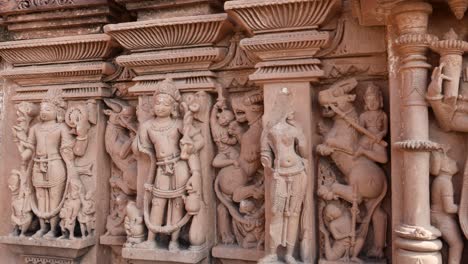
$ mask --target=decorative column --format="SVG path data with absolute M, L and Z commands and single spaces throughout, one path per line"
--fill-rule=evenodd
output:
M 307 175 L 305 195 L 300 201 L 292 201 L 302 203 L 302 211 L 292 212 L 291 216 L 279 221 L 277 216 L 282 212 L 273 212 L 274 201 L 279 194 L 275 192 L 273 174 L 271 169 L 265 168 L 265 202 L 266 214 L 265 237 L 266 241 L 265 246 L 266 256 L 259 263 L 269 263 L 277 258 L 275 254 L 278 249 L 276 237 L 283 233 L 286 241 L 281 242 L 286 249 L 285 258 L 294 258 L 305 263 L 315 263 L 317 245 L 316 241 L 314 197 L 315 170 L 312 158 L 315 128 L 309 125 L 317 123 L 312 116 L 312 97 L 314 93 L 310 83 L 317 83 L 324 73 L 320 68 L 320 60 L 313 58 L 315 54 L 328 43 L 330 38 L 329 33 L 318 29 L 333 13 L 339 2 L 331 0 L 315 1 L 304 0 L 298 1 L 262 1 L 240 0 L 226 2 L 225 9 L 228 13 L 252 37 L 240 41 L 243 49 L 257 56 L 261 61 L 255 65 L 256 72 L 250 75 L 249 79 L 263 86 L 265 114 L 263 118 L 264 133 L 270 131 L 267 124 L 274 125 L 279 113 L 277 97 L 288 93 L 291 107 L 288 111 L 294 112 L 294 118 L 298 129 L 304 132 L 305 142 L 301 142 L 308 156 L 304 158 Z M 298 215 L 302 218 L 300 226 L 288 225 L 286 221 L 295 222 Z M 284 229 L 278 230 L 280 224 Z
M 430 151 L 435 149 L 437 145 L 429 140 L 429 125 L 428 106 L 425 100 L 428 76 L 428 72 L 431 67 L 428 63 L 425 55 L 431 42 L 435 40 L 435 37 L 427 33 L 428 17 L 432 10 L 431 5 L 421 1 L 405 1 L 396 5 L 392 10 L 392 20 L 397 29 L 398 35 L 394 44 L 399 56 L 398 75 L 401 104 L 401 118 L 402 140 L 396 143 L 396 147 L 400 148 L 403 156 L 402 195 L 402 213 L 401 222 L 396 231 L 395 245 L 396 249 L 393 261 L 397 263 L 442 263 L 440 251 L 442 244 L 438 237 L 442 234 L 431 225 L 430 209 L 429 162 Z
M 7 124 L 2 151 L 8 154 L 7 162 L 2 167 L 3 183 L 10 185 L 11 197 L 11 211 L 7 216 L 13 220 L 12 235 L 0 237 L 0 242 L 4 244 L 22 260 L 14 263 L 104 263 L 110 261 L 110 254 L 99 245 L 99 236 L 104 233 L 108 206 L 109 159 L 104 146 L 105 120 L 102 99 L 112 95 L 112 90 L 105 82 L 106 77 L 115 73 L 116 67 L 107 60 L 119 49 L 119 45 L 108 36 L 102 33 L 102 27 L 112 17 L 126 17 L 126 13 L 117 6 L 109 8 L 110 0 L 76 1 L 3 1 L 1 11 L 10 41 L 0 43 L 0 56 L 12 66 L 0 72 L 1 77 L 7 80 L 9 110 L 7 116 Z
M 210 93 L 215 92 L 219 89 L 216 73 L 210 70 L 211 65 L 222 60 L 227 53 L 226 47 L 216 44 L 230 32 L 232 26 L 227 18 L 227 14 L 221 13 L 220 1 L 190 1 L 186 3 L 168 3 L 161 1 L 140 1 L 118 0 L 130 11 L 134 11 L 138 17 L 136 22 L 106 25 L 104 29 L 106 33 L 114 38 L 129 52 L 116 58 L 116 63 L 136 74 L 132 80 L 135 84 L 128 89 L 129 93 L 137 97 L 137 111 L 138 131 L 132 149 L 137 163 L 136 202 L 128 205 L 126 218 L 133 222 L 131 227 L 126 226 L 127 238 L 122 251 L 122 257 L 133 263 L 171 262 L 176 263 L 209 263 L 211 247 L 215 244 L 215 199 L 213 189 L 214 170 L 211 165 L 214 155 L 214 148 L 210 130 L 210 113 L 213 102 Z M 177 125 L 161 129 L 157 128 L 160 116 L 154 109 L 161 103 L 172 104 L 171 120 Z M 179 208 L 183 208 L 183 218 L 174 220 L 171 215 Z M 186 144 L 192 144 L 195 152 L 187 156 L 184 151 Z M 164 177 L 170 177 L 172 182 L 169 190 L 164 189 Z M 177 144 L 171 143 L 179 134 L 184 134 Z M 165 135 L 175 129 L 179 129 L 177 134 Z M 172 152 L 170 157 L 164 157 L 166 151 Z M 190 211 L 191 207 L 198 204 L 198 209 Z M 188 166 L 189 170 L 184 172 L 183 166 Z M 184 178 L 188 172 L 190 180 Z M 173 184 L 179 185 L 175 191 Z

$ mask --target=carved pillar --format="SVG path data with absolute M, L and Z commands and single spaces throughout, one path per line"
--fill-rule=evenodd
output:
M 132 81 L 136 84 L 129 88 L 129 92 L 138 98 L 137 107 L 138 131 L 132 149 L 137 162 L 136 203 L 127 208 L 127 218 L 131 221 L 138 218 L 138 223 L 127 229 L 127 241 L 123 246 L 122 257 L 133 263 L 167 262 L 182 263 L 208 263 L 210 256 L 210 251 L 215 241 L 215 199 L 213 189 L 214 170 L 211 165 L 214 153 L 214 147 L 211 137 L 209 117 L 213 101 L 209 93 L 216 92 L 218 85 L 216 73 L 210 70 L 210 65 L 223 59 L 227 51 L 225 47 L 215 45 L 230 32 L 231 26 L 226 14 L 220 13 L 220 1 L 209 1 L 205 0 L 173 3 L 169 4 L 163 1 L 139 1 L 117 0 L 130 11 L 136 11 L 137 22 L 105 25 L 104 29 L 106 33 L 116 39 L 129 53 L 117 57 L 116 62 L 121 66 L 131 70 L 135 75 Z M 172 104 L 171 120 L 177 124 L 164 128 L 157 128 L 160 115 L 154 108 L 162 102 Z M 198 153 L 184 157 L 184 145 L 187 140 L 197 141 L 195 148 Z M 167 216 L 182 207 L 183 217 L 175 223 Z M 163 177 L 170 177 L 172 182 L 169 190 L 165 190 Z M 183 134 L 183 138 L 177 139 L 164 133 L 174 133 L 174 128 L 179 130 L 174 136 Z M 196 204 L 198 199 L 200 206 L 196 212 L 189 212 L 190 206 Z M 201 142 L 190 136 L 202 136 Z M 197 194 L 199 198 L 192 199 L 191 192 Z M 190 174 L 190 180 L 184 179 L 186 173 Z M 184 173 L 183 166 L 188 166 L 189 170 Z M 173 184 L 182 185 L 174 189 Z M 173 99 L 163 99 L 164 95 Z M 180 140 L 175 145 L 173 140 Z M 140 232 L 135 234 L 137 228 Z
M 409 2 L 405 1 L 396 5 L 391 11 L 392 19 L 398 33 L 394 44 L 399 56 L 399 62 L 397 76 L 399 84 L 399 92 L 401 108 L 401 122 L 402 140 L 395 145 L 402 150 L 403 157 L 402 194 L 402 213 L 400 225 L 397 227 L 395 243 L 396 247 L 394 262 L 399 263 L 441 263 L 441 256 L 439 252 L 442 246 L 441 242 L 437 239 L 440 235 L 439 231 L 431 226 L 430 214 L 429 153 L 436 145 L 429 140 L 429 124 L 428 107 L 425 99 L 425 95 L 427 86 L 428 72 L 431 66 L 427 63 L 425 55 L 428 50 L 429 45 L 435 38 L 427 33 L 428 17 L 432 10 L 431 5 L 421 1 Z
M 125 19 L 126 13 L 118 7 L 110 8 L 108 0 L 79 1 L 3 1 L 1 11 L 9 38 L 16 41 L 1 42 L 0 56 L 12 66 L 1 71 L 0 75 L 7 80 L 9 98 L 7 103 L 12 110 L 7 113 L 8 126 L 6 136 L 10 142 L 2 145 L 2 151 L 9 154 L 6 165 L 2 167 L 2 173 L 11 186 L 11 214 L 15 228 L 12 236 L 2 236 L 0 240 L 25 263 L 97 263 L 110 261 L 109 251 L 104 250 L 99 244 L 99 236 L 104 233 L 108 205 L 109 160 L 103 144 L 106 120 L 101 99 L 111 96 L 113 92 L 103 79 L 115 72 L 115 66 L 107 61 L 120 47 L 110 37 L 102 33 L 102 26 L 118 13 L 120 18 Z M 27 224 L 32 214 L 36 216 L 32 225 Z
M 317 246 L 316 241 L 314 195 L 315 170 L 312 157 L 314 140 L 314 129 L 310 124 L 315 124 L 312 114 L 312 97 L 314 93 L 311 84 L 317 83 L 324 73 L 320 68 L 321 61 L 313 57 L 317 52 L 326 45 L 330 38 L 329 33 L 318 29 L 334 12 L 339 1 L 328 0 L 318 1 L 254 1 L 241 0 L 226 2 L 225 9 L 231 17 L 253 37 L 240 41 L 243 49 L 256 55 L 262 62 L 256 64 L 256 72 L 249 76 L 251 80 L 263 86 L 265 114 L 263 118 L 264 132 L 268 128 L 268 124 L 273 124 L 278 114 L 275 103 L 277 97 L 283 92 L 291 93 L 290 100 L 298 127 L 304 132 L 306 141 L 305 146 L 306 151 L 310 156 L 304 157 L 307 175 L 305 198 L 298 201 L 303 203 L 302 211 L 293 213 L 290 222 L 295 221 L 294 214 L 300 215 L 302 221 L 299 227 L 291 227 L 285 219 L 278 221 L 281 212 L 277 212 L 274 218 L 274 200 L 279 199 L 274 187 L 273 171 L 265 168 L 265 198 L 266 202 L 265 251 L 266 257 L 260 260 L 260 263 L 269 263 L 277 258 L 276 253 L 278 246 L 275 236 L 290 235 L 283 245 L 286 249 L 285 257 L 300 260 L 306 263 L 315 263 Z M 293 228 L 298 228 L 297 241 L 289 241 L 295 237 Z M 303 10 L 291 17 L 291 10 Z M 282 230 L 278 230 L 279 226 L 289 226 Z M 275 164 L 273 170 L 279 169 Z M 281 152 L 275 154 L 281 156 Z

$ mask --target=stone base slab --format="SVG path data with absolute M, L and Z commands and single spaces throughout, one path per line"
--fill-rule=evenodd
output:
M 46 255 L 51 257 L 60 258 L 76 259 L 84 255 L 90 247 L 96 244 L 96 238 L 92 237 L 81 239 L 80 238 L 73 240 L 63 239 L 50 239 L 26 237 L 0 236 L 0 243 L 8 245 L 13 251 L 21 255 L 33 256 L 32 255 L 42 256 Z
M 323 259 L 320 259 L 318 263 L 321 264 L 355 264 L 359 262 L 356 262 L 349 260 L 348 261 L 344 260 L 331 261 Z M 362 260 L 361 264 L 387 264 L 387 261 L 384 259 L 378 260 L 380 259 L 360 259 Z
M 212 253 L 213 257 L 220 259 L 237 260 L 251 261 L 255 263 L 266 254 L 261 250 L 251 249 L 247 249 L 241 248 L 237 246 L 231 245 L 218 245 L 212 248 Z
M 170 251 L 166 249 L 151 249 L 129 248 L 122 248 L 122 257 L 129 260 L 133 260 L 130 262 L 137 264 L 147 264 L 156 262 L 160 263 L 199 263 L 209 257 L 209 249 L 205 247 L 205 248 L 198 250 L 182 250 L 175 252 Z

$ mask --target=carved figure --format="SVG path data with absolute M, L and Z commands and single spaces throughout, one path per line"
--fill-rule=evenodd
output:
M 50 89 L 46 97 L 40 105 L 40 120 L 30 128 L 28 135 L 27 141 L 21 143 L 24 149 L 20 152 L 23 163 L 28 165 L 23 167 L 28 179 L 32 184 L 35 197 L 31 203 L 33 212 L 39 219 L 41 228 L 36 232 L 35 237 L 42 237 L 45 233 L 47 237 L 56 237 L 59 232 L 59 219 L 58 215 L 65 200 L 64 193 L 67 193 L 66 187 L 71 179 L 78 179 L 79 172 L 74 165 L 74 155 L 83 156 L 87 146 L 87 135 L 90 125 L 87 118 L 80 118 L 76 119 L 74 132 L 77 136 L 75 141 L 75 139 L 64 122 L 66 106 L 66 102 L 61 97 L 61 90 L 57 89 Z M 50 222 L 50 231 L 45 223 Z M 74 114 L 72 118 L 78 118 Z
M 66 195 L 65 201 L 59 215 L 61 219 L 60 225 L 62 230 L 62 235 L 60 238 L 65 239 L 63 238 L 75 239 L 74 231 L 77 219 L 82 205 L 80 197 L 82 192 L 82 187 L 83 189 L 82 183 L 77 180 L 73 180 L 70 182 L 70 186 Z
M 375 257 L 383 257 L 383 249 L 385 245 L 386 223 L 386 213 L 379 207 L 387 191 L 387 184 L 384 171 L 372 160 L 365 155 L 355 155 L 360 143 L 365 140 L 359 140 L 359 133 L 363 134 L 362 137 L 368 137 L 370 142 L 386 147 L 387 143 L 379 139 L 380 135 L 372 132 L 358 123 L 358 115 L 353 105 L 356 95 L 349 94 L 356 86 L 358 82 L 354 79 L 349 79 L 334 84 L 330 88 L 319 93 L 319 104 L 325 108 L 323 113 L 325 117 L 333 117 L 334 123 L 330 130 L 326 133 L 324 143 L 317 146 L 317 152 L 323 156 L 329 156 L 344 175 L 345 185 L 337 181 L 327 185 L 321 185 L 318 190 L 319 196 L 326 200 L 341 199 L 356 206 L 365 204 L 366 212 L 359 230 L 356 230 L 356 237 L 367 237 L 368 230 L 371 219 L 374 233 L 372 247 L 366 254 Z M 378 124 L 384 119 L 383 115 L 377 113 L 375 116 L 381 116 L 376 120 Z M 382 124 L 377 129 L 383 136 Z M 383 161 L 382 156 L 378 160 Z
M 79 212 L 78 216 L 78 220 L 80 224 L 80 228 L 81 232 L 83 238 L 94 235 L 95 223 L 95 211 L 96 213 L 94 198 L 94 193 L 93 191 L 89 191 L 83 196 L 81 196 L 81 209 Z
M 363 155 L 372 160 L 379 163 L 387 163 L 388 159 L 386 149 L 386 147 L 378 143 L 388 134 L 388 119 L 386 113 L 382 110 L 383 106 L 383 99 L 380 88 L 371 83 L 367 88 L 364 96 L 365 106 L 365 112 L 360 115 L 359 120 L 360 125 L 374 135 L 373 138 L 365 136 L 360 138 L 359 147 L 355 155 L 357 156 Z
M 22 153 L 28 145 L 28 130 L 33 119 L 36 118 L 39 113 L 39 108 L 36 104 L 29 102 L 22 102 L 16 105 L 15 105 L 17 117 L 16 124 L 12 129 L 14 140 L 17 144 L 19 152 Z M 22 165 L 25 166 L 25 164 Z
M 110 108 L 103 111 L 109 117 L 106 128 L 105 137 L 105 142 L 106 150 L 109 154 L 113 162 L 113 166 L 111 169 L 111 177 L 109 181 L 111 186 L 110 214 L 107 218 L 106 229 L 106 235 L 120 236 L 125 235 L 124 220 L 126 213 L 126 206 L 128 201 L 133 198 L 136 193 L 137 183 L 137 162 L 134 156 L 131 148 L 137 132 L 136 117 L 136 109 L 123 100 L 111 98 L 109 99 L 104 99 L 105 104 Z
M 213 136 L 213 140 L 216 144 L 218 152 L 213 161 L 212 165 L 216 168 L 222 168 L 226 167 L 230 165 L 239 166 L 237 160 L 239 156 L 239 151 L 236 147 L 238 142 L 237 138 L 233 135 L 229 133 L 229 128 L 230 124 L 234 122 L 235 117 L 233 112 L 227 109 L 226 102 L 219 100 L 214 106 L 211 112 L 210 118 L 210 122 L 211 130 Z
M 124 225 L 124 221 L 126 216 L 126 211 L 127 203 L 132 200 L 129 200 L 129 196 L 125 194 L 122 190 L 115 185 L 111 178 L 110 182 L 112 190 L 111 191 L 110 209 L 110 213 L 107 218 L 106 225 L 106 231 L 105 235 L 116 236 L 122 236 L 126 234 Z
M 244 219 L 248 221 L 245 223 L 236 223 L 236 232 L 240 232 L 236 235 L 245 237 L 243 238 L 241 246 L 244 248 L 256 248 L 261 249 L 263 248 L 265 231 L 264 233 L 264 215 L 258 215 L 260 214 L 264 214 L 264 211 L 258 204 L 254 199 L 243 199 L 239 204 L 239 212 L 244 215 Z
M 11 208 L 12 210 L 11 220 L 14 225 L 14 229 L 11 235 L 23 237 L 28 230 L 31 224 L 33 216 L 30 205 L 30 195 L 31 193 L 28 187 L 24 185 L 21 187 L 21 173 L 17 170 L 13 170 L 8 180 L 8 186 L 12 194 Z
M 439 41 L 443 44 L 450 42 L 454 45 L 453 49 L 458 51 L 453 53 L 449 52 L 444 52 L 441 56 L 441 62 L 439 66 L 434 68 L 432 75 L 432 80 L 427 89 L 426 99 L 432 108 L 436 120 L 439 126 L 445 131 L 464 132 L 468 132 L 468 99 L 466 86 L 459 86 L 460 82 L 460 77 L 462 70 L 462 60 L 463 48 L 467 43 L 457 39 L 458 37 L 452 29 L 446 36 L 446 40 Z M 459 215 L 460 224 L 465 237 L 468 237 L 468 203 L 467 199 L 468 193 L 468 177 L 466 172 L 463 177 Z M 442 44 L 441 47 L 435 47 L 441 54 L 444 50 Z M 465 162 L 465 168 L 468 163 L 468 155 Z M 451 48 L 450 45 L 445 48 Z
M 122 180 L 118 182 L 114 182 L 127 194 L 132 195 L 136 192 L 137 166 L 136 160 L 132 154 L 131 146 L 137 132 L 136 118 L 136 111 L 135 107 L 129 105 L 125 101 L 117 99 L 112 98 L 108 99 L 103 100 L 110 109 L 104 110 L 104 113 L 110 117 L 107 123 L 105 135 L 105 142 L 106 150 L 111 157 L 113 162 L 122 175 Z
M 245 248 L 260 247 L 263 243 L 262 239 L 258 240 L 256 233 L 263 233 L 264 225 L 264 205 L 263 172 L 261 169 L 260 156 L 260 140 L 262 129 L 262 125 L 261 118 L 263 114 L 263 98 L 261 93 L 254 91 L 240 96 L 236 96 L 232 98 L 232 106 L 236 119 L 230 122 L 227 127 L 228 136 L 221 128 L 212 132 L 215 138 L 220 135 L 224 135 L 225 138 L 230 138 L 230 143 L 234 143 L 233 136 L 240 145 L 240 152 L 235 161 L 231 161 L 224 163 L 217 176 L 215 182 L 215 191 L 220 203 L 217 208 L 218 222 L 218 226 L 221 237 L 222 244 L 233 244 L 237 242 L 241 247 Z M 255 204 L 253 211 L 248 213 L 240 209 L 241 202 L 248 203 L 246 200 Z M 225 100 L 219 100 L 212 111 L 212 121 L 217 108 L 226 106 Z M 233 155 L 235 149 L 231 146 L 229 154 L 231 159 L 237 154 Z M 241 124 L 247 123 L 248 128 L 245 132 Z M 253 241 L 254 236 L 258 241 Z
M 170 234 L 169 250 L 174 251 L 179 250 L 180 229 L 187 224 L 192 215 L 196 215 L 202 193 L 201 186 L 201 177 L 198 153 L 204 144 L 200 131 L 194 128 L 192 123 L 193 119 L 192 111 L 196 111 L 195 106 L 185 105 L 185 114 L 184 121 L 179 118 L 179 103 L 181 103 L 181 96 L 171 78 L 159 83 L 153 96 L 155 116 L 144 123 L 140 126 L 136 143 L 135 150 L 149 156 L 151 162 L 148 179 L 145 185 L 144 213 L 145 223 L 149 230 L 148 239 L 139 246 L 144 247 L 156 247 L 156 233 Z M 189 233 L 191 246 L 201 246 L 204 242 L 198 235 L 202 227 L 193 225 L 193 220 Z
M 127 236 L 127 244 L 131 246 L 131 245 L 140 243 L 144 241 L 146 233 L 146 228 L 144 222 L 144 217 L 142 212 L 136 207 L 136 203 L 133 201 L 129 201 L 126 207 L 125 225 L 125 229 Z
M 261 145 L 261 157 L 262 164 L 266 169 L 271 170 L 273 179 L 272 184 L 273 188 L 271 192 L 272 200 L 272 217 L 269 229 L 270 245 L 267 256 L 260 260 L 259 263 L 274 263 L 278 260 L 277 249 L 280 245 L 286 247 L 286 251 L 285 260 L 287 264 L 297 263 L 293 255 L 298 235 L 301 217 L 302 207 L 307 187 L 307 179 L 306 164 L 309 157 L 306 146 L 306 140 L 302 130 L 295 121 L 294 116 L 294 112 L 288 104 L 290 93 L 287 88 L 283 88 L 279 94 L 274 109 L 278 112 L 273 113 L 270 120 L 263 131 Z
M 431 223 L 442 232 L 442 237 L 447 243 L 449 247 L 448 264 L 457 264 L 461 263 L 464 244 L 459 226 L 456 219 L 459 207 L 454 201 L 454 191 L 452 181 L 452 176 L 458 172 L 456 161 L 447 156 L 445 153 L 437 152 L 431 152 L 431 173 L 435 178 L 432 183 L 431 188 Z
M 323 215 L 324 221 L 328 223 L 328 231 L 326 226 L 322 224 L 319 228 L 324 235 L 324 248 L 325 258 L 330 261 L 336 261 L 340 260 L 346 262 L 352 261 L 360 263 L 362 261 L 357 257 L 364 243 L 364 238 L 362 237 L 358 238 L 357 241 L 353 241 L 353 232 L 354 226 L 353 219 L 349 210 L 341 206 L 339 206 L 333 203 L 328 203 L 324 209 Z M 352 257 L 350 260 L 350 254 Z

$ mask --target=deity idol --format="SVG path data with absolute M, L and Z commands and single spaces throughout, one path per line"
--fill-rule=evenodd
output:
M 162 82 L 158 85 L 153 97 L 154 107 L 154 117 L 143 123 L 139 130 L 136 145 L 137 150 L 149 156 L 151 160 L 151 167 L 145 187 L 146 192 L 144 205 L 145 223 L 149 230 L 147 241 L 139 245 L 139 247 L 156 248 L 156 233 L 170 234 L 169 251 L 179 251 L 179 239 L 182 226 L 188 223 L 191 216 L 198 213 L 189 209 L 196 200 L 191 199 L 193 193 L 200 195 L 201 177 L 199 169 L 192 166 L 195 159 L 191 157 L 200 150 L 204 143 L 200 133 L 195 129 L 189 128 L 179 116 L 179 103 L 181 103 L 181 96 L 173 81 L 169 79 Z M 194 231 L 193 222 L 190 231 L 190 241 L 192 246 L 205 243 L 203 241 L 199 241 L 192 236 Z M 188 117 L 185 121 L 189 122 L 193 119 Z M 191 135 L 183 135 L 187 132 Z M 185 146 L 182 150 L 181 145 Z
M 60 231 L 59 220 L 60 220 L 58 215 L 65 200 L 65 191 L 67 183 L 72 178 L 77 178 L 78 174 L 74 166 L 74 155 L 83 156 L 87 145 L 87 135 L 89 127 L 88 120 L 84 119 L 80 120 L 76 127 L 76 132 L 77 136 L 75 140 L 64 121 L 66 103 L 61 97 L 61 90 L 55 89 L 51 89 L 40 105 L 39 122 L 32 126 L 29 131 L 27 141 L 23 142 L 24 150 L 20 153 L 24 164 L 28 164 L 27 168 L 27 176 L 31 181 L 33 186 L 32 190 L 37 199 L 32 199 L 31 207 L 34 213 L 39 219 L 40 223 L 40 229 L 35 233 L 34 237 L 40 237 L 45 236 L 50 238 L 57 237 Z M 49 229 L 47 223 L 51 223 Z
M 277 99 L 274 110 L 280 112 L 272 114 L 272 120 L 266 127 L 262 135 L 262 165 L 267 169 L 272 171 L 273 179 L 271 195 L 272 199 L 272 216 L 269 233 L 271 242 L 268 255 L 258 262 L 263 264 L 270 263 L 274 263 L 278 260 L 277 249 L 280 245 L 286 247 L 286 252 L 285 259 L 287 264 L 293 264 L 297 263 L 293 255 L 298 236 L 301 216 L 302 206 L 305 196 L 307 185 L 306 161 L 309 156 L 306 149 L 306 142 L 304 134 L 302 130 L 297 124 L 294 119 L 294 113 L 288 105 L 289 100 L 289 92 L 287 88 L 283 88 Z

